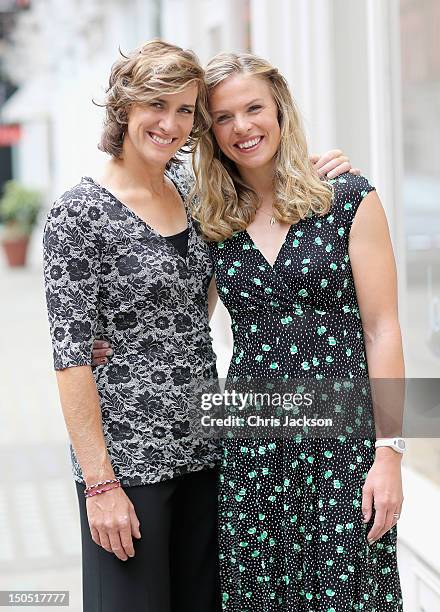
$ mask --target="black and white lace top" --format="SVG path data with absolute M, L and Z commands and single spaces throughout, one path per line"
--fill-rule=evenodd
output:
M 55 369 L 91 364 L 92 343 L 95 338 L 103 338 L 111 343 L 114 353 L 108 364 L 93 369 L 100 399 L 104 434 L 113 468 L 124 486 L 130 486 L 156 482 L 215 465 L 218 456 L 216 445 L 201 434 L 197 406 L 192 402 L 201 382 L 216 378 L 215 357 L 211 344 L 207 306 L 207 291 L 213 272 L 208 248 L 198 233 L 194 222 L 188 213 L 188 255 L 184 259 L 172 244 L 150 227 L 112 194 L 89 178 L 83 178 L 80 183 L 61 196 L 50 209 L 44 233 L 44 274 Z M 179 172 L 170 175 L 183 197 L 188 187 L 185 175 Z M 72 449 L 73 472 L 76 480 L 83 482 L 80 466 Z

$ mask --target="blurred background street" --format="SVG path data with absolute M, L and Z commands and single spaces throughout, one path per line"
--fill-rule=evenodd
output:
M 16 181 L 10 202 L 34 201 L 39 193 L 42 206 L 32 232 L 26 267 L 9 267 L 5 253 L 0 255 L 0 590 L 70 590 L 70 611 L 81 612 L 80 542 L 76 495 L 71 475 L 67 439 L 53 371 L 41 270 L 41 235 L 46 212 L 52 200 L 85 174 L 98 178 L 105 158 L 97 149 L 103 113 L 90 100 L 101 100 L 107 76 L 119 48 L 126 51 L 155 36 L 194 49 L 203 62 L 221 50 L 248 49 L 268 58 L 286 75 L 303 114 L 312 153 L 340 147 L 378 189 L 386 211 L 396 256 L 399 280 L 399 302 L 408 377 L 438 378 L 440 373 L 440 117 L 440 2 L 431 0 L 276 0 L 259 0 L 0 0 L 0 195 L 8 180 Z M 405 598 L 405 612 L 438 612 L 440 608 L 440 531 L 435 527 L 435 514 L 440 505 L 440 439 L 415 439 L 407 432 L 409 450 L 404 460 L 405 496 L 404 511 L 399 524 L 400 571 Z M 219 306 L 211 322 L 220 375 L 226 372 L 231 345 L 228 314 Z M 5 242 L 6 226 L 4 222 L 1 240 Z M 33 209 L 30 204 L 27 212 L 32 220 Z
M 35 264 L 13 273 L 7 270 L 2 262 L 0 269 L 0 283 L 2 290 L 0 309 L 2 321 L 0 364 L 1 379 L 0 422 L 0 590 L 43 589 L 71 590 L 71 608 L 79 612 L 81 587 L 80 576 L 79 524 L 77 514 L 77 502 L 70 473 L 70 465 L 64 423 L 59 406 L 57 390 L 51 364 L 50 344 L 48 335 L 40 267 Z

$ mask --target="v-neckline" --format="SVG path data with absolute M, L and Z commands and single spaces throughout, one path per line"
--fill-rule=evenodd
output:
M 293 225 L 290 225 L 288 230 L 280 247 L 277 253 L 273 264 L 270 263 L 254 239 L 249 233 L 246 228 L 244 231 L 252 242 L 254 247 L 258 252 L 266 264 L 273 270 L 275 269 L 276 265 L 281 254 L 286 244 Z
M 163 241 L 166 246 L 171 249 L 187 264 L 191 245 L 192 229 L 193 229 L 191 216 L 185 204 L 184 197 L 175 181 L 166 173 L 164 174 L 174 185 L 182 201 L 184 207 L 187 220 L 187 227 L 181 232 L 188 231 L 188 242 L 187 257 L 185 258 L 181 255 L 172 243 L 167 239 L 171 236 L 165 236 L 151 226 L 143 219 L 131 208 L 123 202 L 112 192 L 91 177 L 85 175 L 83 178 L 90 181 L 99 188 L 105 192 L 127 212 L 132 217 L 139 223 L 147 228 L 149 232 L 159 239 Z

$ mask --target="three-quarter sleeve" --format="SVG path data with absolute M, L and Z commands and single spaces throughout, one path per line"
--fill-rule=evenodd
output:
M 98 211 L 87 199 L 76 192 L 72 194 L 68 192 L 54 204 L 49 213 L 44 230 L 43 247 L 44 275 L 48 316 L 53 349 L 54 366 L 56 370 L 72 367 L 91 364 L 91 353 L 97 325 L 100 266 L 100 235 L 97 227 Z

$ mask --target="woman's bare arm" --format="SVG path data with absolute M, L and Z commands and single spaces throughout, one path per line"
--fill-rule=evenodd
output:
M 87 485 L 89 486 L 115 477 L 103 434 L 100 403 L 94 378 L 90 366 L 79 366 L 58 370 L 56 374 L 63 413 L 70 439 Z M 132 503 L 120 487 L 87 499 L 87 512 L 92 539 L 106 550 L 124 561 L 135 555 L 132 537 L 140 538 L 139 523 Z
M 85 480 L 88 485 L 104 480 L 116 478 L 109 458 L 103 433 L 99 398 L 94 378 L 90 366 L 69 367 L 56 372 L 61 404 L 67 429 Z
M 395 261 L 387 222 L 384 210 L 377 194 L 374 190 L 368 194 L 360 205 L 354 219 L 350 234 L 349 253 L 353 271 L 368 355 L 368 366 L 371 378 L 404 378 L 404 366 L 401 333 L 398 317 L 397 290 L 397 278 Z
M 377 437 L 392 437 L 401 435 L 403 415 L 404 393 L 404 364 L 401 333 L 398 318 L 396 268 L 388 226 L 382 205 L 376 193 L 371 191 L 362 201 L 355 216 L 350 233 L 349 252 L 364 333 L 369 374 L 372 385 L 373 404 Z M 401 456 L 389 447 L 376 449 L 375 460 L 364 484 L 362 507 L 365 522 L 370 520 L 374 506 L 375 514 L 374 524 L 368 535 L 369 542 L 376 541 L 396 523 L 394 513 L 400 514 L 403 501 L 401 474 Z

